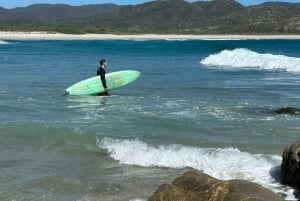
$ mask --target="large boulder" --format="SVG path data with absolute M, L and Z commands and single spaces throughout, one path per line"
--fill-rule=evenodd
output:
M 287 184 L 295 187 L 300 188 L 300 140 L 299 140 L 295 142 L 290 146 L 285 149 L 283 153 L 281 168 L 281 179 L 283 184 Z
M 172 184 L 167 184 L 161 185 L 155 193 L 147 201 L 284 201 L 281 197 L 270 190 L 258 184 L 243 180 L 234 180 L 226 181 L 218 180 L 206 174 L 196 171 L 188 171 L 183 175 L 172 182 Z
M 286 108 L 281 108 L 274 111 L 274 113 L 279 114 L 283 114 L 296 115 L 300 115 L 300 109 L 295 108 L 291 107 L 284 107 Z

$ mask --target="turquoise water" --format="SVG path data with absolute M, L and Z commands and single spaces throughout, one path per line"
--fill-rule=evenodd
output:
M 151 195 L 160 184 L 171 181 L 190 167 L 200 170 L 220 179 L 247 179 L 261 184 L 284 196 L 286 200 L 296 200 L 292 189 L 281 185 L 278 181 L 278 167 L 281 163 L 281 155 L 284 148 L 300 137 L 299 116 L 273 115 L 272 110 L 288 106 L 299 107 L 300 61 L 300 40 L 187 40 L 181 41 L 161 40 L 139 41 L 115 41 L 0 41 L 0 179 L 0 200 L 117 200 L 131 201 L 144 200 Z M 113 91 L 109 97 L 84 96 L 80 97 L 63 97 L 64 89 L 76 82 L 95 75 L 100 58 L 108 59 L 108 72 L 131 69 L 140 71 L 143 75 L 129 86 Z

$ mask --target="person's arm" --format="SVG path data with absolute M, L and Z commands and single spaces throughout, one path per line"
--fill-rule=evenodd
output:
M 103 87 L 106 89 L 108 88 L 106 82 L 105 73 L 102 69 L 100 72 L 100 76 Z

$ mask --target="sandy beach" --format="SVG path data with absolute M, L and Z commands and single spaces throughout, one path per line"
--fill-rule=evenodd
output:
M 56 33 L 40 32 L 0 32 L 0 40 L 160 40 L 158 39 L 181 40 L 189 39 L 196 40 L 206 40 L 212 39 L 216 40 L 229 39 L 300 39 L 300 35 L 179 35 L 173 34 L 175 35 L 169 34 L 165 35 L 159 34 L 152 34 L 130 35 L 125 35 L 103 34 L 83 34 L 79 35 L 69 34 Z

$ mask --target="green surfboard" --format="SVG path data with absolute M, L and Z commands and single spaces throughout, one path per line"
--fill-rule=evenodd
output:
M 67 88 L 66 91 L 67 94 L 75 96 L 82 95 L 91 95 L 100 93 L 104 92 L 104 88 L 102 85 L 100 76 L 96 76 L 89 78 L 76 83 Z M 119 71 L 106 74 L 106 79 L 107 85 L 110 90 L 112 90 L 125 86 L 139 78 L 139 76 L 142 74 L 138 71 L 132 70 L 127 70 L 123 71 Z

